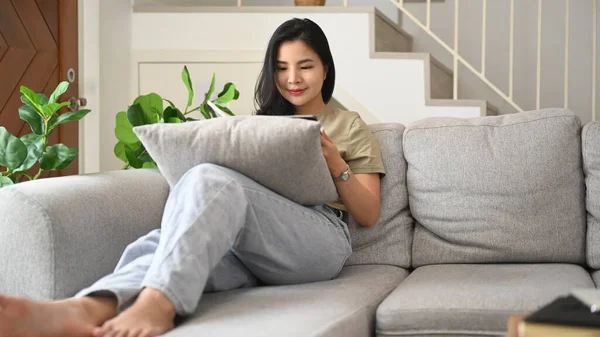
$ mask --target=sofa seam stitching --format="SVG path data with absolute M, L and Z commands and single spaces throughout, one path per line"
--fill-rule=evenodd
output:
M 562 118 L 575 119 L 576 116 L 572 115 L 564 116 L 565 115 L 559 116 L 549 116 L 536 119 L 528 121 L 524 121 L 515 123 L 507 124 L 494 125 L 488 124 L 480 124 L 474 125 L 470 124 L 460 125 L 447 125 L 431 126 L 427 126 L 407 128 L 407 133 L 410 133 L 411 131 L 424 130 L 436 129 L 445 128 L 470 127 L 484 127 L 499 128 L 527 124 L 549 119 Z

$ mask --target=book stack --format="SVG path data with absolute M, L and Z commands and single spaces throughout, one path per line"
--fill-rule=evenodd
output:
M 558 298 L 526 317 L 519 323 L 518 330 L 519 337 L 548 337 L 552 336 L 561 337 L 600 337 L 600 313 L 596 312 L 594 304 L 584 300 L 572 293 L 572 294 Z

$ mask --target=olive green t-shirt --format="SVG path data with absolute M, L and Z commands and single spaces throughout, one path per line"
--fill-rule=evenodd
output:
M 348 164 L 353 174 L 379 173 L 385 176 L 385 172 L 380 149 L 379 144 L 367 125 L 356 112 L 335 109 L 319 114 L 315 115 L 328 136 L 333 140 L 341 156 Z M 346 210 L 341 199 L 328 205 L 334 208 L 342 210 Z

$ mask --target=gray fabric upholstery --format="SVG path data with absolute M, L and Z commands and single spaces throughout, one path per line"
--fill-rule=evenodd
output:
M 585 125 L 582 130 L 582 142 L 583 168 L 585 177 L 586 191 L 587 231 L 587 262 L 589 266 L 596 269 L 600 268 L 600 122 L 591 122 Z
M 413 266 L 444 263 L 534 262 L 585 263 L 585 190 L 581 159 L 581 125 L 578 117 L 566 109 L 546 109 L 509 115 L 464 119 L 438 117 L 421 120 L 407 127 L 404 136 L 404 154 L 408 165 L 407 182 L 411 212 L 416 221 L 413 245 Z
M 506 332 L 506 325 L 510 315 L 531 312 L 548 303 L 560 295 L 567 294 L 574 288 L 588 288 L 594 286 L 591 276 L 581 266 L 568 264 L 497 264 L 493 265 L 432 265 L 418 268 L 385 299 L 377 310 L 377 336 L 421 336 L 425 335 L 448 336 L 480 335 L 485 336 L 503 336 Z
M 380 146 L 387 175 L 381 179 L 381 199 L 380 216 L 377 224 L 369 229 L 358 224 L 350 217 L 348 222 L 352 240 L 353 253 L 347 261 L 345 265 L 372 264 L 384 264 L 393 265 L 409 269 L 411 262 L 411 250 L 413 230 L 413 221 L 408 206 L 408 196 L 406 188 L 406 163 L 402 149 L 402 136 L 405 128 L 402 124 L 388 123 L 370 125 L 370 129 L 375 136 Z
M 168 337 L 199 336 L 208 337 L 226 336 L 263 337 L 275 336 L 298 337 L 328 336 L 333 337 L 373 336 L 375 325 L 374 319 L 376 307 L 408 274 L 406 270 L 391 266 L 350 266 L 344 268 L 335 280 L 289 286 L 248 288 L 218 293 L 203 294 L 199 307 L 195 314 L 171 332 L 163 336 Z
M 113 270 L 124 248 L 137 238 L 160 226 L 163 208 L 167 198 L 169 186 L 157 170 L 138 170 L 108 172 L 97 174 L 49 178 L 19 184 L 0 189 L 0 279 L 0 293 L 24 296 L 37 299 L 56 299 L 70 296 Z
M 238 171 L 273 191 L 293 201 L 303 205 L 321 204 L 334 201 L 339 198 L 334 183 L 322 153 L 320 138 L 320 123 L 316 122 L 279 116 L 236 116 L 177 124 L 153 124 L 135 127 L 135 132 L 171 186 L 175 184 L 185 172 L 201 163 L 210 163 L 220 165 Z
M 595 284 L 596 288 L 600 288 L 600 270 L 594 270 L 596 271 L 592 271 L 591 274 L 593 280 Z

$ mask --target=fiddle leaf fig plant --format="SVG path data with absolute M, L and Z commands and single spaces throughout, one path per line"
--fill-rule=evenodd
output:
M 233 112 L 224 105 L 233 100 L 237 100 L 240 94 L 233 83 L 229 82 L 225 84 L 222 91 L 214 98 L 216 78 L 214 73 L 208 90 L 202 98 L 202 102 L 196 107 L 192 108 L 195 95 L 190 74 L 186 65 L 182 70 L 181 77 L 188 94 L 185 109 L 181 110 L 171 101 L 155 93 L 138 96 L 128 108 L 127 111 L 122 111 L 116 114 L 115 135 L 118 141 L 114 148 L 115 155 L 125 163 L 123 169 L 136 168 L 157 168 L 156 164 L 134 132 L 132 127 L 143 125 L 161 123 L 182 123 L 200 121 L 189 116 L 194 112 L 199 112 L 204 119 L 217 118 L 216 114 L 207 102 L 212 102 L 220 109 L 229 115 L 234 116 Z
M 65 113 L 58 115 L 58 111 L 62 108 L 71 104 L 67 101 L 58 103 L 59 97 L 67 91 L 69 83 L 63 80 L 49 97 L 41 93 L 37 93 L 25 86 L 20 87 L 22 105 L 18 111 L 20 118 L 29 124 L 32 133 L 17 137 L 13 135 L 4 127 L 0 126 L 0 166 L 5 169 L 0 171 L 0 188 L 18 183 L 24 177 L 30 180 L 38 179 L 43 171 L 61 170 L 66 168 L 76 157 L 78 153 L 78 148 L 70 148 L 61 143 L 48 145 L 49 138 L 53 130 L 60 125 L 72 121 L 80 120 L 90 112 L 88 109 Z M 39 161 L 38 173 L 32 174 L 28 173 Z

